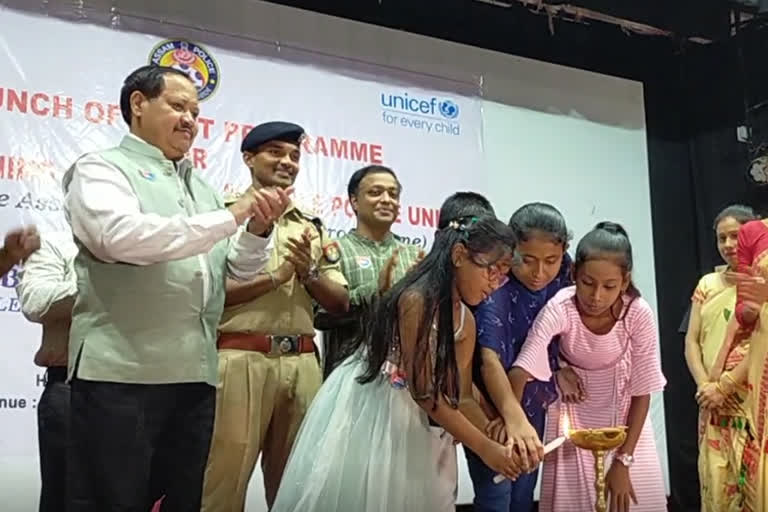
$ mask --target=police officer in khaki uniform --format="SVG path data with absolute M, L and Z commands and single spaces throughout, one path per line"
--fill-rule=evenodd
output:
M 275 225 L 273 234 L 274 248 L 265 272 L 254 280 L 246 283 L 228 281 L 226 303 L 219 330 L 219 377 L 214 431 L 205 479 L 202 512 L 231 512 L 244 510 L 246 492 L 257 458 L 261 452 L 267 504 L 271 507 L 296 435 L 305 414 L 322 381 L 322 373 L 315 354 L 313 319 L 313 301 L 329 312 L 344 313 L 349 307 L 347 284 L 339 269 L 338 254 L 318 220 L 291 203 Z M 287 188 L 293 185 L 299 170 L 300 147 L 305 131 L 298 125 L 282 122 L 271 122 L 254 127 L 245 138 L 241 146 L 243 160 L 250 170 L 254 188 L 271 187 Z

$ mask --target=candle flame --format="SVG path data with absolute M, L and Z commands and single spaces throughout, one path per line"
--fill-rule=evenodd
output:
M 569 418 L 567 412 L 563 414 L 563 418 L 561 424 L 562 435 L 568 438 L 570 434 L 570 425 Z

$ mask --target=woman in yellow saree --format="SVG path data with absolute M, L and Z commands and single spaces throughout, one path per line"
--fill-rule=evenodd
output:
M 744 405 L 747 393 L 744 377 L 746 370 L 745 358 L 748 348 L 748 337 L 736 333 L 738 325 L 734 317 L 737 300 L 736 280 L 732 278 L 737 266 L 737 244 L 739 231 L 743 223 L 756 219 L 751 209 L 745 206 L 735 205 L 727 208 L 718 215 L 714 224 L 719 252 L 726 264 L 701 278 L 693 296 L 685 353 L 689 369 L 697 385 L 696 398 L 700 405 L 699 428 L 699 456 L 698 465 L 703 512 L 735 512 L 743 510 L 745 480 L 742 476 L 742 456 L 747 437 L 748 414 Z M 742 376 L 734 379 L 734 373 Z

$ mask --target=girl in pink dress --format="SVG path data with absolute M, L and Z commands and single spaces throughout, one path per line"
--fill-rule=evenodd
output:
M 560 367 L 570 366 L 578 377 L 572 381 L 573 390 L 562 389 L 562 396 L 572 397 L 568 404 L 559 399 L 548 409 L 547 441 L 563 435 L 563 427 L 569 423 L 572 430 L 624 425 L 628 426 L 626 442 L 606 458 L 606 485 L 611 512 L 657 512 L 666 510 L 667 504 L 660 463 L 655 446 L 653 429 L 648 414 L 651 393 L 662 391 L 666 382 L 661 370 L 656 326 L 651 308 L 631 283 L 632 249 L 625 230 L 618 224 L 602 221 L 578 243 L 575 260 L 575 286 L 565 288 L 549 301 L 537 317 L 510 374 L 518 398 L 528 380 L 548 381 L 551 377 L 547 348 L 553 337 L 560 336 Z M 596 498 L 593 454 L 567 443 L 544 459 L 540 504 L 541 512 L 586 512 L 594 509 Z

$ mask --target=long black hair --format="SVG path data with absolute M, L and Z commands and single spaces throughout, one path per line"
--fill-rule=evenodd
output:
M 401 368 L 409 375 L 412 395 L 419 400 L 444 396 L 453 407 L 458 406 L 459 390 L 455 351 L 453 303 L 454 275 L 453 248 L 458 244 L 465 246 L 475 265 L 491 266 L 514 249 L 515 237 L 511 229 L 493 216 L 479 217 L 466 217 L 451 221 L 447 227 L 437 231 L 432 248 L 422 261 L 381 297 L 375 298 L 365 317 L 362 334 L 356 344 L 350 347 L 353 352 L 363 345 L 367 369 L 358 379 L 361 384 L 369 383 L 381 376 L 382 366 L 392 354 L 401 352 L 399 320 L 401 301 L 415 295 L 421 300 L 423 315 L 420 320 L 416 349 L 407 368 Z M 436 335 L 433 343 L 428 341 L 436 317 L 437 315 Z M 482 263 L 475 257 L 481 253 L 484 259 Z
M 577 246 L 574 267 L 576 275 L 585 262 L 593 260 L 608 260 L 617 264 L 625 274 L 629 274 L 633 269 L 633 257 L 632 246 L 626 231 L 619 223 L 605 221 L 599 223 L 579 241 Z M 633 283 L 631 276 L 626 293 L 631 299 L 622 318 L 626 317 L 632 302 L 641 296 L 640 292 Z M 611 314 L 613 314 L 613 308 L 611 308 Z

